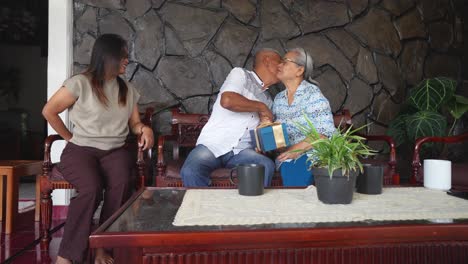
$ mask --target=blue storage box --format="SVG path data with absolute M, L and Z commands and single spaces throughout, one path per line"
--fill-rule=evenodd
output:
M 311 165 L 311 161 L 307 161 L 307 155 L 305 154 L 295 160 L 287 161 L 281 163 L 280 170 L 283 186 L 309 186 L 314 182 L 314 178 L 311 171 L 308 169 Z
M 286 128 L 286 124 L 276 123 L 272 123 L 264 126 L 260 126 L 254 130 L 250 131 L 254 145 L 259 149 L 266 152 L 280 148 L 289 146 L 289 139 Z

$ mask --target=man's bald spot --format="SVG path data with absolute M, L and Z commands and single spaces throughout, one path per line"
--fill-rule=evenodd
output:
M 276 50 L 267 48 L 265 48 L 258 51 L 255 56 L 254 66 L 255 68 L 255 65 L 261 65 L 262 62 L 266 57 L 281 56 Z

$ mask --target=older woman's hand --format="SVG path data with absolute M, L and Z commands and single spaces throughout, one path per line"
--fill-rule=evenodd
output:
M 304 140 L 289 147 L 280 154 L 277 158 L 278 161 L 284 161 L 288 159 L 296 159 L 301 156 L 301 155 L 313 147 L 308 143 L 308 142 Z
M 282 153 L 277 157 L 278 162 L 279 161 L 282 162 L 289 159 L 296 159 L 300 156 L 301 156 L 303 152 L 301 151 L 286 151 Z

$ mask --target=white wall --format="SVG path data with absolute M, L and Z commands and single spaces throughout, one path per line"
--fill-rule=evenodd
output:
M 48 43 L 48 58 L 47 81 L 47 95 L 49 99 L 61 86 L 64 80 L 70 76 L 72 71 L 72 58 L 73 50 L 72 46 L 73 28 L 73 0 L 49 0 Z M 52 195 L 54 205 L 67 205 L 72 192 L 67 190 L 55 190 Z M 62 150 L 64 146 L 64 141 L 59 144 L 54 144 L 51 154 L 53 161 L 58 161 Z M 65 123 L 68 124 L 68 116 L 65 111 L 61 116 Z M 48 125 L 48 135 L 57 133 Z

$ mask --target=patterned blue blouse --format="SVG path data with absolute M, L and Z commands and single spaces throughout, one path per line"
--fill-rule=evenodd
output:
M 302 81 L 296 91 L 292 105 L 288 105 L 287 89 L 277 94 L 274 100 L 272 111 L 275 117 L 275 121 L 287 124 L 287 130 L 289 138 L 291 144 L 296 144 L 305 139 L 305 135 L 298 128 L 296 124 L 306 125 L 305 114 L 311 121 L 319 133 L 329 137 L 334 133 L 336 129 L 334 125 L 333 117 L 329 102 L 323 95 L 318 87 L 306 81 Z

